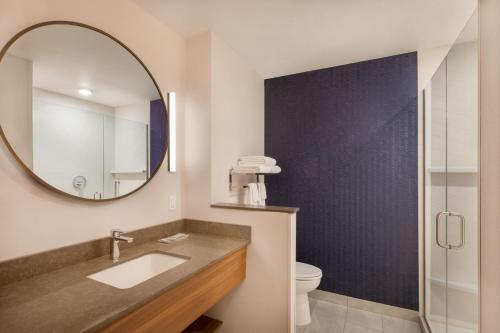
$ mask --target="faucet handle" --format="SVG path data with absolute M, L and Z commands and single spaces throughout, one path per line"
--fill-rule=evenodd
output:
M 122 236 L 124 233 L 124 231 L 116 229 L 112 229 L 114 230 L 111 230 L 111 236 L 112 238 L 116 238 Z
M 115 241 L 125 241 L 128 243 L 132 243 L 134 239 L 132 237 L 122 236 L 126 233 L 120 230 L 111 230 L 111 238 Z

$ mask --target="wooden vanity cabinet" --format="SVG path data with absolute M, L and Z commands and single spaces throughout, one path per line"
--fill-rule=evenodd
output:
M 99 332 L 114 333 L 139 332 L 178 333 L 182 331 L 220 300 L 245 278 L 246 266 L 246 247 L 205 269 L 159 296 L 142 307 L 119 319 L 103 329 Z

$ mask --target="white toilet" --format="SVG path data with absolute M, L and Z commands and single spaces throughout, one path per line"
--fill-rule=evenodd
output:
M 319 286 L 322 276 L 322 270 L 312 265 L 300 262 L 296 262 L 296 325 L 302 326 L 311 323 L 309 302 L 307 293 L 315 289 Z

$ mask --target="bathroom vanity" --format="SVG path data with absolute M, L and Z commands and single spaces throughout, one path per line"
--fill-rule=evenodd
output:
M 187 239 L 169 244 L 150 241 L 123 249 L 120 260 L 114 264 L 109 255 L 85 261 L 50 272 L 0 286 L 0 332 L 33 332 L 34 327 L 39 332 L 180 332 L 202 315 L 245 279 L 246 259 L 246 249 L 250 241 L 248 238 L 188 231 L 189 235 Z M 164 254 L 186 260 L 180 264 L 129 288 L 121 289 L 92 279 L 88 276 L 152 253 L 157 254 Z
M 229 332 L 284 332 L 294 327 L 294 278 L 296 209 L 276 207 L 238 207 L 227 205 L 212 206 L 209 216 L 225 223 L 199 223 L 196 229 L 189 220 L 171 221 L 186 216 L 204 217 L 210 201 L 206 195 L 196 195 L 209 188 L 184 182 L 183 174 L 191 172 L 189 167 L 176 176 L 176 158 L 184 160 L 184 153 L 176 155 L 176 124 L 181 127 L 177 137 L 184 137 L 188 124 L 176 122 L 175 93 L 177 89 L 182 112 L 188 88 L 205 70 L 198 71 L 198 57 L 187 57 L 185 45 L 173 32 L 165 29 L 148 15 L 140 19 L 135 4 L 127 19 L 108 20 L 105 16 L 117 18 L 124 13 L 122 3 L 117 7 L 102 3 L 86 6 L 89 11 L 99 7 L 99 15 L 80 16 L 83 11 L 70 8 L 71 15 L 51 15 L 42 4 L 41 15 L 11 15 L 23 19 L 2 32 L 4 43 L 0 51 L 0 139 L 3 143 L 2 156 L 10 153 L 1 183 L 7 200 L 2 197 L 2 225 L 10 225 L 2 231 L 2 258 L 0 264 L 0 332 L 179 332 L 199 327 L 200 316 L 207 311 L 216 318 L 224 320 L 223 329 Z M 233 295 L 216 304 L 245 278 L 246 248 L 250 242 L 250 225 L 258 238 L 247 279 Z M 262 82 L 251 75 L 251 104 L 261 108 Z M 158 240 L 180 232 L 188 233 L 190 238 L 171 244 L 161 244 Z M 211 141 L 196 137 L 196 145 L 203 144 L 197 158 L 206 158 L 211 150 L 203 147 Z M 122 234 L 117 229 L 143 228 L 164 221 L 169 223 Z M 196 68 L 193 78 L 184 77 L 188 67 Z M 188 212 L 189 207 L 203 207 L 203 214 Z M 146 187 L 157 174 L 158 180 L 146 192 Z M 24 6 L 22 12 L 35 10 L 31 3 Z M 78 21 L 51 21 L 67 16 Z M 103 16 L 101 4 L 113 11 Z M 111 34 L 118 35 L 130 44 L 130 48 Z M 235 54 L 221 46 L 221 50 L 232 58 Z M 139 23 L 138 30 L 123 22 Z M 248 209 L 253 212 L 241 213 L 233 209 Z M 199 52 L 200 60 L 211 53 Z M 56 10 L 59 4 L 47 7 Z M 143 62 L 137 54 L 146 56 Z
M 49 21 L 30 26 L 13 36 L 0 52 L 0 129 L 0 137 L 22 168 L 40 184 L 66 197 L 86 202 L 111 201 L 128 196 L 144 187 L 157 173 L 166 157 L 166 152 L 176 150 L 168 138 L 175 108 L 173 93 L 163 94 L 148 68 L 125 44 L 102 30 L 82 23 L 65 21 Z M 111 251 L 109 237 L 0 263 L 0 332 L 181 332 L 215 304 L 245 278 L 246 248 L 250 240 L 250 227 L 222 225 L 198 221 L 187 222 L 183 220 L 135 231 L 126 237 L 120 230 L 112 230 Z M 188 232 L 189 238 L 166 244 L 157 241 L 178 232 Z M 169 171 L 174 172 L 174 161 L 168 160 Z

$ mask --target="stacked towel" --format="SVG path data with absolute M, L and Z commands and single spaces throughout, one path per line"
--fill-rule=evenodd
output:
M 275 166 L 261 165 L 238 165 L 232 168 L 232 173 L 241 174 L 250 174 L 263 173 L 276 174 L 281 172 L 281 168 L 279 166 L 273 165 Z
M 281 172 L 281 168 L 276 165 L 276 160 L 270 157 L 264 156 L 243 156 L 238 159 L 237 166 L 234 166 L 231 170 L 231 174 L 276 174 Z M 256 182 L 258 183 L 249 183 L 248 186 L 249 191 L 248 192 L 249 204 L 256 205 L 265 206 L 267 197 L 266 188 L 264 183 Z
M 260 183 L 250 183 L 248 184 L 249 194 L 249 203 L 252 205 L 256 205 L 265 206 L 266 202 L 265 201 L 267 197 L 266 188 L 265 189 L 265 185 L 266 184 L 258 182 Z
M 243 156 L 238 159 L 238 165 L 241 166 L 245 166 L 249 165 L 253 166 L 257 165 L 274 166 L 276 165 L 276 160 L 272 158 L 264 156 Z

